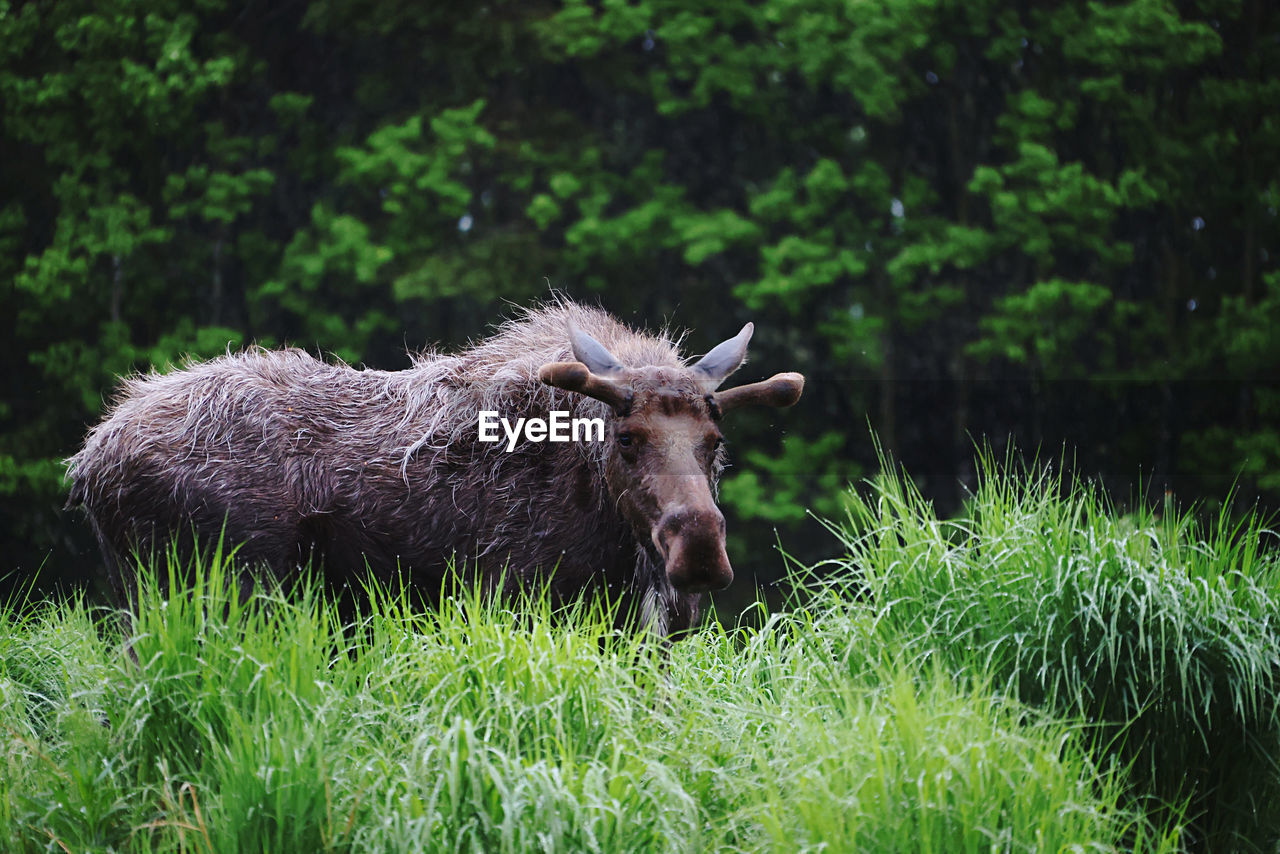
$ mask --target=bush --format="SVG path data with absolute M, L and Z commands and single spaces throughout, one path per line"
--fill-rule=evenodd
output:
M 222 561 L 187 573 L 185 590 L 169 597 L 148 569 L 128 639 L 114 615 L 96 615 L 77 602 L 0 612 L 0 722 L 4 729 L 0 802 L 0 848 L 6 851 L 500 851 L 917 850 L 962 851 L 1111 850 L 1122 842 L 1157 846 L 1144 823 L 1117 806 L 1119 778 L 1095 769 L 1077 730 L 971 682 L 961 685 L 933 665 L 882 667 L 866 658 L 856 670 L 831 654 L 849 621 L 814 622 L 806 612 L 775 616 L 758 630 L 727 632 L 714 625 L 675 645 L 614 633 L 612 615 L 588 606 L 567 617 L 536 601 L 515 611 L 464 593 L 431 612 L 412 612 L 403 596 L 377 592 L 360 622 L 341 627 L 334 607 L 306 580 L 287 596 L 266 588 L 243 600 Z
M 1233 525 L 1225 514 L 1205 528 L 1189 513 L 1144 511 L 1119 517 L 1089 485 L 1067 489 L 1045 468 L 1035 474 L 1003 472 L 988 459 L 964 520 L 942 522 L 911 484 L 887 465 L 868 491 L 850 495 L 847 521 L 837 529 L 847 548 L 842 570 L 828 580 L 825 620 L 845 623 L 850 636 L 841 655 L 857 670 L 869 647 L 915 668 L 932 666 L 997 687 L 999 694 L 1091 724 L 1095 758 L 1128 767 L 1132 798 L 1158 813 L 1185 810 L 1190 823 L 1183 843 L 1212 850 L 1273 849 L 1280 836 L 1280 780 L 1275 757 L 1280 755 L 1280 599 L 1277 595 L 1280 560 L 1262 545 L 1274 536 L 1255 516 Z

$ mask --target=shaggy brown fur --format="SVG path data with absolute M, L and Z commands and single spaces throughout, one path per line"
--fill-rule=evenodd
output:
M 152 550 L 192 530 L 202 541 L 224 535 L 245 562 L 264 564 L 283 577 L 316 555 L 330 584 L 351 584 L 367 571 L 385 582 L 401 571 L 418 590 L 437 591 L 455 558 L 486 578 L 546 582 L 555 597 L 568 599 L 589 588 L 611 589 L 659 632 L 686 628 L 697 619 L 699 594 L 678 592 L 669 582 L 656 543 L 622 516 L 605 477 L 614 445 L 614 411 L 600 401 L 539 382 L 541 366 L 573 359 L 567 329 L 572 324 L 598 341 L 628 368 L 652 367 L 691 392 L 678 395 L 707 416 L 708 399 L 682 378 L 689 372 L 670 337 L 633 332 L 598 309 L 560 301 L 503 324 L 492 337 L 455 354 L 426 353 L 406 371 L 360 370 L 319 361 L 303 351 L 254 349 L 187 366 L 181 371 L 128 378 L 107 418 L 89 432 L 83 449 L 69 460 L 70 505 L 83 505 L 102 545 L 117 597 L 128 599 L 130 554 Z M 478 442 L 477 412 L 494 409 L 509 419 L 545 415 L 554 408 L 577 417 L 602 417 L 612 426 L 605 442 L 523 443 L 507 454 L 504 443 Z M 713 486 L 720 467 L 719 453 L 704 474 Z

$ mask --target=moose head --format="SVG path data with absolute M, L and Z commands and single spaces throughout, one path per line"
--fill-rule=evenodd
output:
M 546 363 L 538 372 L 542 383 L 597 399 L 611 407 L 605 475 L 610 496 L 638 539 L 660 557 L 671 585 L 680 593 L 695 594 L 726 587 L 734 576 L 725 548 L 725 521 L 713 498 L 723 439 L 719 425 L 722 416 L 739 407 L 753 405 L 784 407 L 794 404 L 802 394 L 804 379 L 799 373 L 781 373 L 763 381 L 719 391 L 719 385 L 743 363 L 754 326 L 748 322 L 736 336 L 717 345 L 695 364 L 683 367 L 626 367 L 596 339 L 571 324 L 568 332 L 575 361 Z

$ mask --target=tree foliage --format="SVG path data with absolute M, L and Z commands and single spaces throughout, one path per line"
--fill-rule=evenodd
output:
M 386 368 L 406 365 L 405 347 L 459 343 L 552 285 L 603 304 L 631 322 L 692 326 L 696 351 L 758 320 L 749 376 L 794 367 L 811 378 L 797 416 L 747 415 L 731 431 L 742 449 L 723 491 L 732 510 L 765 523 L 742 537 L 764 550 L 773 523 L 796 533 L 802 507 L 833 508 L 837 487 L 874 464 L 868 422 L 943 506 L 956 506 L 977 436 L 1075 448 L 1082 471 L 1145 478 L 1188 495 L 1221 496 L 1237 474 L 1246 490 L 1280 494 L 1280 350 L 1271 331 L 1280 319 L 1280 77 L 1280 12 L 1261 0 L 1133 0 L 1023 4 L 929 0 L 718 2 L 664 0 L 423 5 L 330 0 L 309 4 L 0 1 L 0 280 L 7 384 L 0 408 L 0 487 L 7 551 L 29 567 L 66 541 L 61 461 L 99 414 L 117 375 L 247 344 L 288 342 Z

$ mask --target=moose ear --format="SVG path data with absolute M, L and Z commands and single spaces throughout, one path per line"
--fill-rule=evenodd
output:
M 602 377 L 618 374 L 624 369 L 617 359 L 597 340 L 570 321 L 569 326 L 570 342 L 574 357 L 592 373 Z
M 631 396 L 629 388 L 624 384 L 610 377 L 601 377 L 592 372 L 586 364 L 575 362 L 554 362 L 543 365 L 538 372 L 539 378 L 544 384 L 585 395 L 605 402 L 618 414 L 624 413 L 630 406 Z
M 747 347 L 754 330 L 753 323 L 748 322 L 736 336 L 720 343 L 699 360 L 693 367 L 695 374 L 700 375 L 700 383 L 705 394 L 714 392 L 725 379 L 740 367 L 745 360 Z
M 804 378 L 800 373 L 790 372 L 777 374 L 767 380 L 736 387 L 715 394 L 714 399 L 722 413 L 738 407 L 750 405 L 777 407 L 788 407 L 797 402 L 803 392 Z

